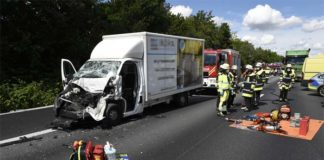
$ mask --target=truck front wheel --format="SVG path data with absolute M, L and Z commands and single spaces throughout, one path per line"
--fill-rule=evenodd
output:
M 107 108 L 105 114 L 105 119 L 103 121 L 103 127 L 106 128 L 114 126 L 120 123 L 122 118 L 122 111 L 119 105 L 117 104 L 107 104 Z

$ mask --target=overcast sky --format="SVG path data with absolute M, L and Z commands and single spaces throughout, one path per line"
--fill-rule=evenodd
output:
M 251 42 L 256 46 L 259 46 L 273 50 L 282 55 L 284 54 L 286 50 L 297 49 L 311 49 L 311 56 L 320 53 L 324 53 L 324 0 L 242 0 L 168 0 L 166 1 L 172 5 L 171 12 L 175 14 L 179 13 L 185 17 L 192 14 L 196 14 L 198 10 L 212 11 L 214 17 L 214 21 L 218 24 L 225 22 L 229 23 L 233 32 L 241 39 Z

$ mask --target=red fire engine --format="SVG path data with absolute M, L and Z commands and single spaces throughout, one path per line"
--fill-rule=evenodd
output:
M 205 51 L 204 49 L 204 67 L 203 71 L 204 75 L 204 82 L 203 86 L 207 88 L 216 88 L 217 78 L 218 73 L 220 65 L 226 63 L 227 63 L 231 66 L 236 65 L 238 69 L 237 72 L 238 77 L 240 77 L 241 69 L 240 71 L 241 65 L 241 59 L 239 53 L 239 52 L 232 49 L 220 49 L 214 50 L 210 49 L 206 49 Z

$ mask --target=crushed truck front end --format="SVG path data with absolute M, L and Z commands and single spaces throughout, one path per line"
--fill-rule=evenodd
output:
M 64 89 L 56 98 L 54 104 L 55 115 L 58 117 L 62 117 L 74 120 L 87 119 L 85 118 L 90 117 L 97 121 L 104 119 L 106 104 L 106 100 L 114 100 L 120 96 L 119 91 L 118 79 L 117 72 L 121 63 L 120 61 L 104 60 L 89 60 L 81 67 L 79 71 L 74 74 L 72 79 L 65 85 Z

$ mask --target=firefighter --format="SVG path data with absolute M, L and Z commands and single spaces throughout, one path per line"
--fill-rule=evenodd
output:
M 288 96 L 288 92 L 292 86 L 293 79 L 295 78 L 295 74 L 292 68 L 292 66 L 291 64 L 287 64 L 286 68 L 285 68 L 280 76 L 280 82 L 279 80 L 278 84 L 280 91 L 279 101 L 283 101 L 287 102 L 288 101 L 287 94 Z
M 254 72 L 253 71 L 253 67 L 250 65 L 246 65 L 245 77 L 244 81 L 242 85 L 242 96 L 244 99 L 244 105 L 241 109 L 247 112 L 248 111 L 250 111 L 254 105 L 254 91 L 256 80 L 256 76 Z
M 228 75 L 229 70 L 229 66 L 227 63 L 220 65 L 220 71 L 218 76 L 217 85 L 218 89 L 217 108 L 217 115 L 220 116 L 224 116 L 224 113 L 227 114 L 227 109 L 226 105 L 228 100 L 229 95 L 230 83 L 230 79 Z
M 269 67 L 265 67 L 265 83 L 267 84 L 271 73 L 272 74 L 273 73 L 272 69 Z
M 262 64 L 258 62 L 255 66 L 255 72 L 254 72 L 256 76 L 256 84 L 254 89 L 255 97 L 255 105 L 259 105 L 261 93 L 262 89 L 263 91 L 263 86 L 266 79 L 265 76 L 266 78 L 265 72 L 262 68 Z
M 230 73 L 229 71 L 230 85 L 230 92 L 227 106 L 227 110 L 229 110 L 232 106 L 233 108 L 233 103 L 236 96 L 237 88 L 238 81 L 237 72 L 237 66 L 235 65 L 234 64 L 231 68 Z

